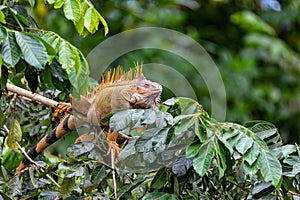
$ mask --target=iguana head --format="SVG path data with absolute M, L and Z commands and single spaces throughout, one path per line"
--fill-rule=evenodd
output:
M 139 77 L 134 92 L 130 98 L 131 104 L 132 104 L 134 108 L 152 109 L 156 110 L 157 106 L 160 101 L 160 96 L 162 92 L 162 86 L 158 83 L 147 80 L 146 78 L 142 76 L 143 77 Z

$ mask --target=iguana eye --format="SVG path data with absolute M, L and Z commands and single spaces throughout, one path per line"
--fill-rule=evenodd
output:
M 147 88 L 150 86 L 149 83 L 144 83 L 144 87 L 148 87 Z

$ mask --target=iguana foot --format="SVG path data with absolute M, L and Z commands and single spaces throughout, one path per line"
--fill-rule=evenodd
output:
M 109 130 L 107 134 L 107 140 L 108 148 L 107 155 L 108 155 L 113 151 L 115 156 L 119 161 L 120 159 L 120 152 L 121 150 L 117 142 L 116 142 L 119 135 L 118 131 L 114 131 L 112 132 Z
M 58 115 L 65 115 L 66 113 L 70 113 L 72 110 L 72 105 L 70 103 L 60 102 L 59 102 L 53 115 L 51 121 L 55 121 L 56 118 L 58 118 Z

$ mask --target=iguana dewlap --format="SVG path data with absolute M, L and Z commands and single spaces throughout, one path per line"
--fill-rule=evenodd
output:
M 43 150 L 71 131 L 84 124 L 88 123 L 93 125 L 108 126 L 108 124 L 99 123 L 106 115 L 114 111 L 122 109 L 138 108 L 145 109 L 157 109 L 158 102 L 160 101 L 160 96 L 162 91 L 162 87 L 160 84 L 147 80 L 143 75 L 141 69 L 137 66 L 134 76 L 131 70 L 127 73 L 126 73 L 119 67 L 112 73 L 109 71 L 106 75 L 102 77 L 102 81 L 98 90 L 92 94 L 90 94 L 86 97 L 81 97 L 80 100 L 72 99 L 72 109 L 76 113 L 73 115 L 69 114 L 61 121 L 57 127 L 56 127 L 45 136 L 29 151 L 28 156 L 32 159 L 36 158 Z M 19 166 L 16 170 L 16 174 L 22 169 L 27 166 L 30 162 L 27 158 L 24 158 Z

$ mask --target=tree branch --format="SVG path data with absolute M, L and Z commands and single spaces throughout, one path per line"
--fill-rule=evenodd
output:
M 23 96 L 28 98 L 46 105 L 50 107 L 57 108 L 58 102 L 50 99 L 41 95 L 37 94 L 38 93 L 33 93 L 29 91 L 14 85 L 7 83 L 7 90 L 17 94 L 20 96 Z

